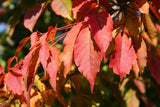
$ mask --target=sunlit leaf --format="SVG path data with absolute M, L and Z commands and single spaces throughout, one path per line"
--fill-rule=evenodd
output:
M 77 38 L 74 49 L 74 60 L 76 64 L 77 65 L 80 72 L 88 79 L 89 83 L 90 83 L 91 91 L 93 94 L 93 89 L 96 77 L 97 72 L 99 72 L 100 68 L 100 63 L 102 59 L 102 57 L 99 49 L 94 42 L 94 41 L 91 36 L 91 34 L 88 27 L 86 27 L 82 29 Z
M 53 10 L 57 15 L 61 15 L 62 17 L 67 18 L 70 20 L 73 20 L 71 15 L 71 11 L 72 5 L 71 0 L 53 0 L 51 4 L 51 6 Z
M 121 35 L 121 32 L 115 39 L 115 50 L 112 55 L 111 58 L 109 66 L 111 68 L 113 68 L 114 73 L 117 73 L 115 74 L 120 75 L 121 81 L 125 75 L 130 73 L 130 71 L 132 68 L 132 66 L 136 64 L 136 55 L 132 45 L 131 46 L 131 41 L 129 39 L 126 34 Z

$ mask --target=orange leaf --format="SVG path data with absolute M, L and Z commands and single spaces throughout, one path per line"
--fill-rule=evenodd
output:
M 19 53 L 23 47 L 30 39 L 30 37 L 27 37 L 23 39 L 19 42 L 19 46 L 17 48 L 15 55 L 16 58 L 18 58 Z

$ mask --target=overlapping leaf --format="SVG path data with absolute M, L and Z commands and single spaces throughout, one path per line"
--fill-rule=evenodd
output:
M 137 53 L 137 60 L 140 72 L 142 73 L 144 69 L 144 68 L 147 64 L 147 48 L 145 43 L 144 40 L 142 40 L 141 45 L 142 46 L 138 49 L 136 55 Z
M 112 55 L 111 58 L 109 66 L 110 68 L 113 67 L 114 74 L 115 72 L 118 75 L 120 75 L 121 81 L 123 77 L 127 74 L 129 74 L 131 69 L 132 69 L 132 65 L 135 65 L 136 63 L 136 55 L 130 40 L 129 39 L 126 34 L 123 34 L 123 36 L 121 32 L 115 39 L 115 48 L 116 46 L 115 50 Z
M 105 53 L 108 48 L 109 45 L 112 39 L 112 31 L 113 23 L 112 19 L 110 15 L 107 11 L 103 11 L 103 12 L 93 14 L 89 14 L 86 18 L 85 20 L 88 21 L 89 26 L 91 30 L 91 33 L 94 38 L 94 39 L 98 45 L 102 53 L 103 57 L 105 57 Z
M 21 95 L 25 89 L 25 86 L 23 82 L 23 77 L 21 76 L 16 76 L 14 75 L 10 72 L 6 74 L 8 75 L 5 76 L 5 83 L 7 86 L 9 90 L 10 90 L 15 94 Z
M 21 68 L 23 64 L 23 61 L 20 62 L 13 67 L 11 68 L 9 67 L 7 68 L 11 70 L 15 72 L 10 73 L 12 72 L 8 72 L 5 76 L 4 80 L 4 84 L 6 84 L 9 90 L 13 92 L 15 94 L 21 95 L 23 92 L 24 90 L 25 92 L 25 87 L 22 74 Z
M 48 61 L 50 56 L 49 49 L 50 49 L 49 44 L 45 43 L 47 44 L 42 45 L 42 46 L 39 52 L 39 56 L 40 62 L 41 62 L 44 69 L 45 72 L 48 64 Z
M 100 70 L 100 63 L 102 59 L 101 53 L 99 49 L 94 42 L 94 41 L 91 36 L 91 34 L 88 27 L 86 27 L 82 29 L 77 38 L 74 48 L 74 58 L 75 62 L 78 67 L 79 71 L 87 78 L 90 84 L 91 88 L 91 92 L 93 92 L 93 89 L 96 77 L 97 72 Z
M 86 1 L 82 0 L 75 0 L 74 2 L 73 0 L 73 5 L 72 10 L 73 14 L 73 18 L 77 19 L 77 21 L 82 21 L 83 20 L 85 16 L 87 16 L 89 12 L 93 9 L 95 9 L 95 8 L 97 4 L 92 2 L 89 1 L 91 0 L 84 0 Z
M 136 50 L 140 48 L 141 42 L 141 36 L 139 35 L 140 21 L 139 22 L 140 18 L 139 16 L 136 12 L 136 10 L 130 9 L 129 11 L 136 13 L 135 14 L 135 15 L 130 14 L 132 13 L 128 13 L 126 19 L 125 20 L 126 22 L 125 27 L 127 28 L 128 32 L 132 39 L 134 49 L 136 49 Z
M 63 52 L 63 56 L 62 60 L 64 63 L 65 68 L 64 71 L 64 75 L 66 78 L 67 73 L 70 71 L 73 59 L 73 56 L 74 46 L 77 36 L 79 33 L 82 26 L 82 23 L 79 23 L 73 27 L 67 34 L 65 39 L 64 40 L 63 44 L 66 45 Z
M 19 46 L 17 48 L 15 55 L 16 58 L 18 58 L 19 53 L 23 47 L 30 39 L 30 37 L 27 37 L 25 38 L 19 42 Z
M 59 62 L 60 64 L 59 57 L 59 53 L 57 49 L 58 48 L 52 47 L 50 47 L 50 52 L 49 50 L 50 54 L 49 60 L 47 68 L 47 73 L 48 73 L 50 78 L 51 84 L 53 87 L 53 88 L 55 91 L 56 93 L 56 80 L 57 72 L 59 69 Z
M 31 42 L 31 47 L 33 47 L 36 43 L 38 39 L 37 32 L 33 32 L 30 36 Z

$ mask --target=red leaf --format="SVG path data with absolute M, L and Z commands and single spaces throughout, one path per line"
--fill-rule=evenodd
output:
M 4 80 L 4 76 L 6 75 L 0 75 L 0 86 L 3 82 Z
M 89 1 L 91 0 L 86 1 L 88 0 L 74 0 L 73 3 L 72 11 L 73 13 L 73 17 L 78 20 L 75 20 L 78 22 L 83 20 L 85 16 L 87 16 L 89 12 L 90 12 L 96 8 L 97 10 L 96 5 L 97 7 L 97 3 L 91 2 Z
M 140 46 L 140 47 L 137 51 L 136 56 L 137 54 L 137 64 L 135 65 L 133 65 L 133 70 L 135 73 L 136 77 L 138 77 L 140 71 L 140 73 L 143 73 L 144 69 L 147 64 L 147 48 L 145 43 L 143 39 L 142 40 Z
M 99 2 L 100 4 L 108 7 L 112 7 L 111 4 L 109 4 L 108 0 L 99 0 Z M 95 0 L 96 2 L 98 1 L 96 0 Z
M 116 46 L 115 50 L 112 55 L 111 58 L 109 66 L 110 68 L 113 67 L 114 74 L 115 72 L 118 75 L 120 75 L 121 81 L 125 75 L 128 74 L 129 74 L 130 70 L 131 68 L 132 70 L 132 65 L 135 65 L 136 63 L 136 55 L 132 45 L 131 46 L 131 42 L 128 38 L 126 34 L 123 34 L 122 37 L 120 33 L 115 39 L 115 46 Z
M 18 57 L 19 53 L 23 47 L 30 39 L 30 37 L 27 37 L 25 38 L 19 42 L 19 47 L 18 45 L 15 55 L 15 57 L 19 58 Z
M 75 18 L 76 19 L 79 12 L 82 7 L 83 5 L 83 7 L 88 4 L 88 3 L 91 4 L 86 0 L 75 0 L 72 2 L 72 6 L 73 18 Z M 86 7 L 87 7 L 88 6 L 86 6 Z
M 100 70 L 100 65 L 102 58 L 100 51 L 98 47 L 91 37 L 91 35 L 88 27 L 86 27 L 82 29 L 79 34 L 76 41 L 74 49 L 74 58 L 75 62 L 78 67 L 79 71 L 87 78 L 90 84 L 91 90 L 92 94 L 93 93 L 93 89 L 96 77 L 97 72 Z
M 23 60 L 22 73 L 23 76 L 26 76 L 27 72 L 28 74 L 30 64 L 32 63 L 30 62 L 35 51 L 37 51 L 37 49 L 41 48 L 39 47 L 37 48 L 35 48 L 26 55 L 24 60 Z
M 31 39 L 31 47 L 33 47 L 36 43 L 38 39 L 37 32 L 33 32 L 30 37 Z
M 40 38 L 40 41 L 43 46 L 45 44 L 49 42 L 47 42 L 48 40 L 48 32 L 44 33 Z
M 113 23 L 112 19 L 110 15 L 107 11 L 104 11 L 99 13 L 93 14 L 89 14 L 88 17 L 87 16 L 85 20 L 88 21 L 90 29 L 91 29 L 91 34 L 93 35 L 94 39 L 98 45 L 102 53 L 103 57 L 105 57 L 105 53 L 108 48 L 109 45 L 112 39 L 112 33 Z
M 44 69 L 45 72 L 47 67 L 48 61 L 48 60 L 50 56 L 49 50 L 50 48 L 49 44 L 45 43 L 47 44 L 42 45 L 42 47 L 40 49 L 39 54 L 39 58 L 42 65 Z
M 21 76 L 16 76 L 14 75 L 10 72 L 6 74 L 5 79 L 5 83 L 10 91 L 11 91 L 15 94 L 21 95 L 22 93 L 25 89 L 25 87 L 23 81 L 23 77 Z
M 12 70 L 13 74 L 15 74 L 21 76 L 22 74 L 21 68 L 23 65 L 23 61 L 18 62 L 15 66 L 14 64 L 14 67 L 9 68 L 9 70 Z
M 63 55 L 62 60 L 64 63 L 64 68 L 65 66 L 64 71 L 64 76 L 65 78 L 67 74 L 70 70 L 72 65 L 73 58 L 73 54 L 74 46 L 77 36 L 79 33 L 82 26 L 82 23 L 78 23 L 77 25 L 73 26 L 73 28 L 67 33 L 66 37 L 63 42 L 64 45 L 66 45 L 63 51 Z
M 28 72 L 26 72 L 26 74 L 24 76 L 25 84 L 27 84 L 28 91 L 30 92 L 31 89 L 34 81 L 35 75 L 37 71 L 39 63 L 38 57 L 39 59 L 39 53 L 40 47 L 38 47 L 38 49 L 37 47 L 35 51 L 33 51 L 31 61 L 30 59 L 30 63 L 28 67 Z
M 48 2 L 45 3 L 39 4 L 38 4 L 34 6 L 26 12 L 24 19 L 24 26 L 31 31 L 33 30 L 33 28 L 41 14 L 44 9 L 48 4 Z
M 56 93 L 56 80 L 57 72 L 59 69 L 59 62 L 60 64 L 59 57 L 59 53 L 57 49 L 58 48 L 52 47 L 50 47 L 50 62 L 48 63 L 47 70 L 48 75 L 49 73 L 50 80 L 52 84 L 54 90 Z

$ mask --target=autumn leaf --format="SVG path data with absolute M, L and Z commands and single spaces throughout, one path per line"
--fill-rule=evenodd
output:
M 144 69 L 147 65 L 147 48 L 145 43 L 143 39 L 142 39 L 140 47 L 137 51 L 136 53 L 137 59 L 137 64 L 135 65 L 133 65 L 133 70 L 135 73 L 136 77 L 140 76 L 139 75 L 139 71 L 141 75 L 142 74 L 144 70 Z
M 144 67 L 147 66 L 147 47 L 144 41 L 145 40 L 142 40 L 141 45 L 142 46 L 138 49 L 136 55 L 137 53 L 137 60 L 139 68 L 141 73 L 144 71 Z
M 96 77 L 97 72 L 100 70 L 100 65 L 102 58 L 100 51 L 94 40 L 92 39 L 91 34 L 88 27 L 86 27 L 82 29 L 79 34 L 76 40 L 76 42 L 74 48 L 74 59 L 76 66 L 77 64 L 78 69 L 88 80 L 90 84 L 91 90 L 92 94 L 93 93 L 93 89 Z
M 66 77 L 66 76 L 70 70 L 72 65 L 73 58 L 73 54 L 74 46 L 76 39 L 79 33 L 82 26 L 82 23 L 81 22 L 76 25 L 74 26 L 73 27 L 67 34 L 66 37 L 63 42 L 63 45 L 66 45 L 63 51 L 63 55 L 62 60 L 64 63 L 64 68 L 65 66 L 64 71 L 64 77 Z
M 120 75 L 120 79 L 122 80 L 125 75 L 130 73 L 131 68 L 132 70 L 132 65 L 135 65 L 136 63 L 136 55 L 130 40 L 129 39 L 126 34 L 123 33 L 123 36 L 122 33 L 120 33 L 115 39 L 115 50 L 112 54 L 110 61 L 109 67 L 112 68 L 113 68 L 114 73 L 117 73 L 115 74 Z
M 22 74 L 22 73 L 21 69 L 23 65 L 23 61 L 24 60 L 20 61 L 16 64 L 15 63 L 14 67 L 7 68 L 9 69 L 9 72 L 11 70 L 13 74 L 21 76 Z
M 51 43 L 54 43 L 55 36 L 56 34 L 57 28 L 54 28 L 53 26 L 49 26 L 51 27 L 48 27 L 48 37 Z
M 33 28 L 37 21 L 40 16 L 45 8 L 48 4 L 50 2 L 44 2 L 46 3 L 38 4 L 34 6 L 26 12 L 24 19 L 24 26 L 32 32 Z
M 44 70 L 45 72 L 47 67 L 47 66 L 50 55 L 49 51 L 50 47 L 48 43 L 47 43 L 43 45 L 42 45 L 39 52 L 39 58 Z
M 76 19 L 77 18 L 77 14 L 80 10 L 80 8 L 85 4 L 89 2 L 86 0 L 75 0 L 73 1 L 72 2 L 72 8 L 73 18 Z
M 52 47 L 50 47 L 50 52 L 49 50 L 50 54 L 49 60 L 47 68 L 47 73 L 48 73 L 50 78 L 51 84 L 55 92 L 56 92 L 56 80 L 57 72 L 59 69 L 60 60 L 59 59 L 59 53 L 57 49 L 58 48 Z
M 7 73 L 4 80 L 4 84 L 6 84 L 8 89 L 14 93 L 15 94 L 21 95 L 25 89 L 25 86 L 23 82 L 23 77 L 21 76 L 17 76 L 13 75 L 10 71 L 9 73 Z
M 110 43 L 112 40 L 112 33 L 113 23 L 112 19 L 110 15 L 107 11 L 103 11 L 103 12 L 91 14 L 88 15 L 85 20 L 88 22 L 89 26 L 90 30 L 91 28 L 91 33 L 94 38 L 95 41 L 98 45 L 101 51 L 104 58 L 105 58 L 105 53 L 108 48 Z
M 92 5 L 92 3 L 87 0 L 75 0 L 73 1 L 72 2 L 72 8 L 73 18 L 75 19 L 79 18 L 77 19 L 81 19 L 81 17 L 85 16 L 87 12 L 88 13 L 91 9 L 90 9 Z
M 31 42 L 31 47 L 33 47 L 36 43 L 38 39 L 38 37 L 37 32 L 33 32 L 30 36 Z
M 23 47 L 30 39 L 30 37 L 27 37 L 23 39 L 19 42 L 19 46 L 17 48 L 15 55 L 16 58 L 18 58 L 19 53 Z
M 125 26 L 127 29 L 128 34 L 129 32 L 129 36 L 131 36 L 133 44 L 134 49 L 136 50 L 140 48 L 141 42 L 141 36 L 139 35 L 140 23 L 141 25 L 140 20 L 140 15 L 139 17 L 138 13 L 136 13 L 136 10 L 131 9 L 128 11 L 132 11 L 131 12 L 135 13 L 135 15 L 134 15 L 130 13 L 128 13 L 126 18 L 125 19 Z
M 149 2 L 148 4 L 147 0 L 136 0 L 136 2 L 138 5 L 138 7 L 141 12 L 141 13 L 148 14 L 149 14 Z
M 7 67 L 7 71 L 10 72 L 10 70 L 11 64 L 16 57 L 14 56 L 12 57 L 7 60 L 7 65 L 8 63 Z
M 152 41 L 155 46 L 157 45 L 158 40 L 157 36 L 157 32 L 158 32 L 152 20 L 150 15 L 142 14 L 142 18 L 144 25 L 147 30 L 147 32 Z
M 32 56 L 34 52 L 36 49 L 35 49 L 31 51 L 25 56 L 25 57 L 23 61 L 22 71 L 22 75 L 25 76 L 29 69 L 31 58 L 32 60 Z
M 39 53 L 40 47 L 39 47 L 34 50 L 36 51 L 33 51 L 32 56 L 30 57 L 32 57 L 29 64 L 28 69 L 28 70 L 25 75 L 23 75 L 25 79 L 24 78 L 25 84 L 26 86 L 27 84 L 27 90 L 28 88 L 29 92 L 32 87 L 32 85 L 34 81 L 35 75 L 37 71 L 39 63 Z
M 72 6 L 71 0 L 53 0 L 51 4 L 52 9 L 57 15 L 61 15 L 62 17 L 67 18 L 70 20 L 73 20 L 71 16 L 71 12 Z

